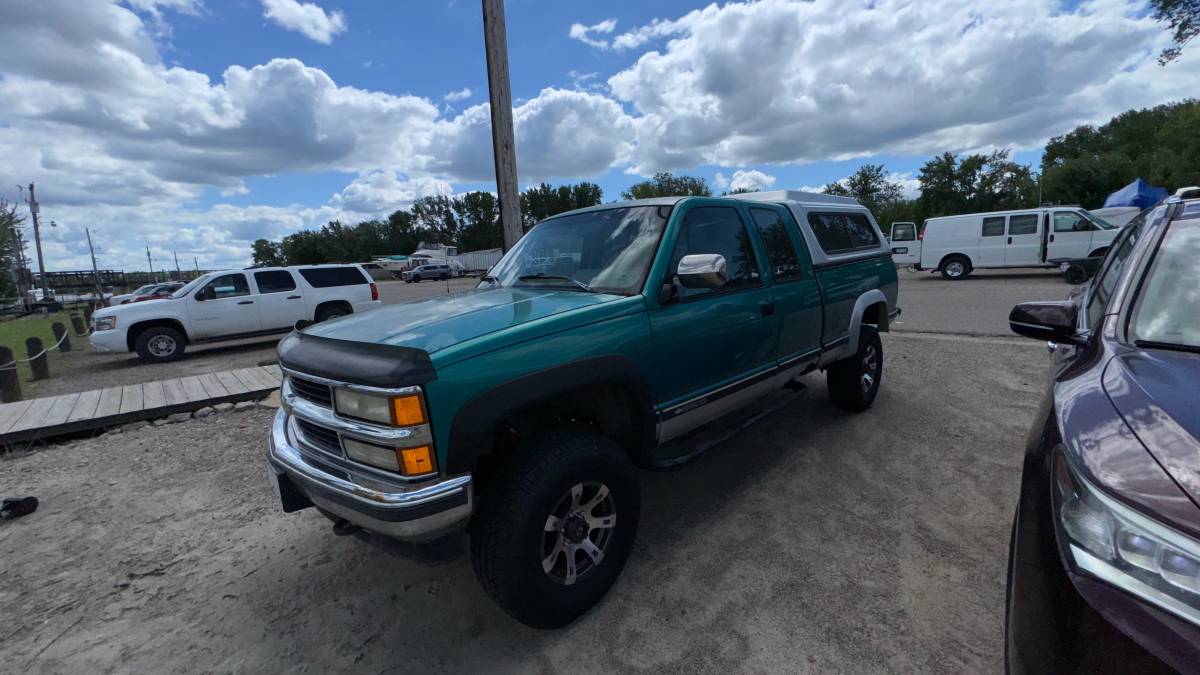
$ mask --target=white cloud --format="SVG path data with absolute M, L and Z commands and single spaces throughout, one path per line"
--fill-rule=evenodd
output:
M 757 170 L 743 170 L 739 169 L 734 172 L 731 178 L 720 172 L 715 174 L 714 183 L 719 189 L 727 189 L 731 191 L 743 190 L 760 191 L 772 187 L 776 182 L 776 177 Z
M 1173 100 L 1200 88 L 1200 50 L 1186 50 L 1182 61 L 1163 69 L 1153 59 L 1169 35 L 1138 3 L 1109 0 L 1086 1 L 1071 12 L 1056 0 L 910 2 L 906 0 L 815 0 L 811 2 L 766 1 L 708 6 L 675 20 L 661 20 L 615 37 L 613 47 L 634 47 L 657 37 L 673 37 L 663 48 L 642 54 L 634 65 L 608 79 L 613 94 L 632 107 L 638 130 L 636 171 L 645 174 L 657 170 L 709 164 L 731 165 L 807 162 L 884 153 L 919 154 L 1000 146 L 1034 147 L 1080 123 L 1099 121 L 1124 110 Z
M 453 189 L 449 181 L 433 177 L 421 177 L 409 179 L 392 171 L 380 169 L 368 172 L 359 176 L 331 199 L 331 204 L 355 212 L 383 215 L 399 209 L 408 208 L 416 199 L 431 195 L 453 195 Z
M 330 45 L 334 36 L 348 29 L 344 14 L 339 10 L 327 12 L 317 4 L 295 0 L 262 0 L 264 11 L 263 16 L 286 30 L 296 31 L 317 42 Z
M 456 102 L 465 100 L 471 97 L 472 93 L 471 89 L 465 86 L 463 89 L 450 92 L 444 95 L 443 100 L 450 102 Z
M 609 46 L 607 40 L 594 36 L 611 34 L 615 28 L 616 24 L 616 19 L 607 19 L 596 24 L 589 26 L 579 23 L 575 23 L 570 26 L 568 37 L 574 39 L 596 48 L 605 49 Z

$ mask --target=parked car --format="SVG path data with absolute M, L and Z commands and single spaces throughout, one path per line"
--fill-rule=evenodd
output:
M 442 280 L 449 279 L 453 274 L 451 267 L 446 264 L 427 264 L 418 266 L 402 273 L 403 280 L 407 283 L 418 283 L 424 280 Z
M 1056 267 L 1055 260 L 1103 256 L 1119 229 L 1078 207 L 1057 207 L 970 214 L 927 219 L 920 235 L 907 223 L 895 223 L 890 238 L 894 262 L 941 273 L 947 279 L 963 279 L 976 269 Z
M 134 294 L 133 298 L 125 303 L 130 302 L 138 302 L 156 299 L 162 299 L 168 297 L 173 293 L 186 285 L 182 282 L 170 282 L 168 283 L 158 284 L 147 292 Z
M 288 332 L 300 321 L 322 321 L 370 309 L 381 304 L 377 286 L 358 265 L 319 265 L 210 272 L 190 282 L 164 299 L 153 302 L 133 303 L 100 309 L 93 314 L 93 330 L 88 339 L 97 352 L 136 352 L 147 362 L 171 361 L 182 357 L 186 345 Z
M 122 294 L 114 295 L 109 298 L 109 305 L 115 305 L 126 304 L 133 300 L 137 296 L 151 292 L 161 284 L 156 283 L 144 285 L 127 294 Z
M 1052 377 L 1027 442 L 1018 504 L 1011 535 L 1007 585 L 1006 658 L 1009 673 L 1123 673 L 1196 672 L 1200 664 L 1200 382 L 1200 217 L 1200 200 L 1171 199 L 1134 219 L 1116 239 L 1097 276 L 1067 301 L 1024 303 L 1013 308 L 1009 323 L 1015 333 L 1051 341 Z
M 270 434 L 269 462 L 285 512 L 316 506 L 341 534 L 367 532 L 408 542 L 425 543 L 469 528 L 474 570 L 487 592 L 508 614 L 533 627 L 559 627 L 585 612 L 604 595 L 625 564 L 637 527 L 640 499 L 636 467 L 669 467 L 696 456 L 687 433 L 815 370 L 825 370 L 831 401 L 852 412 L 868 409 L 880 389 L 883 372 L 882 332 L 897 313 L 897 275 L 885 240 L 868 210 L 850 198 L 780 191 L 723 198 L 663 198 L 611 204 L 559 214 L 534 226 L 471 292 L 389 306 L 356 320 L 321 324 L 293 333 L 279 343 L 279 362 L 285 373 L 281 407 Z M 546 260 L 575 260 L 575 268 L 554 275 L 542 271 Z

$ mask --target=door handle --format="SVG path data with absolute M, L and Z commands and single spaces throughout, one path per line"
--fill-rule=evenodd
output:
M 290 295 L 292 296 L 287 296 L 286 300 L 287 299 L 291 300 L 292 299 L 300 299 L 303 297 L 299 295 Z
M 1011 245 L 1013 242 L 1013 240 L 1011 236 L 1009 236 L 1007 240 L 1007 244 Z
M 240 301 L 236 304 L 241 305 L 246 305 L 253 304 L 253 301 L 249 300 L 243 300 L 245 301 Z
M 773 315 L 775 311 L 775 307 L 774 303 L 761 303 L 760 308 L 761 314 L 764 316 L 768 316 Z
M 1054 242 L 1055 238 L 1053 233 L 1049 237 L 1049 241 L 1052 242 Z

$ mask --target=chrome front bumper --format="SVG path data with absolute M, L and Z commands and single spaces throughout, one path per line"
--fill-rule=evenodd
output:
M 473 504 L 471 476 L 467 474 L 423 483 L 390 485 L 377 480 L 370 481 L 373 488 L 332 474 L 308 459 L 303 452 L 292 444 L 289 435 L 289 414 L 281 407 L 273 421 L 268 454 L 268 463 L 272 474 L 271 478 L 287 510 L 297 510 L 295 490 L 301 497 L 322 510 L 368 530 L 398 540 L 417 543 L 432 540 L 461 528 L 471 516 Z

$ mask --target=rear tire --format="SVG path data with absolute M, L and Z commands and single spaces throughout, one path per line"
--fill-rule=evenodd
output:
M 177 360 L 183 356 L 185 349 L 185 339 L 179 331 L 166 326 L 154 326 L 141 332 L 136 339 L 135 348 L 140 358 L 147 363 L 163 363 Z
M 556 628 L 570 623 L 600 601 L 619 575 L 630 552 L 638 524 L 640 497 L 636 472 L 627 454 L 612 440 L 589 432 L 559 431 L 541 437 L 515 452 L 490 480 L 491 488 L 471 527 L 471 554 L 474 572 L 487 594 L 512 618 L 534 628 Z
M 948 257 L 944 260 L 939 268 L 940 273 L 945 279 L 952 280 L 960 280 L 969 275 L 972 270 L 971 263 L 965 256 L 954 255 Z
M 344 307 L 335 305 L 336 306 L 326 307 L 319 309 L 315 317 L 316 322 L 321 322 L 347 315 L 353 313 Z
M 1064 273 L 1064 278 L 1067 283 L 1075 285 L 1082 283 L 1086 280 L 1086 274 L 1080 266 L 1076 265 L 1071 265 Z
M 828 391 L 830 399 L 837 407 L 854 412 L 864 411 L 872 405 L 881 385 L 883 370 L 883 356 L 882 343 L 877 329 L 870 325 L 863 325 L 860 330 L 857 354 L 834 363 L 826 370 Z

